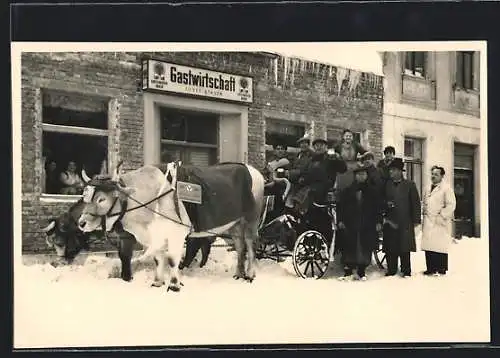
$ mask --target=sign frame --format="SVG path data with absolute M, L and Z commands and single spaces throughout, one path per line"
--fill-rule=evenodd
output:
M 255 80 L 253 76 L 236 72 L 228 72 L 220 71 L 202 66 L 194 66 L 186 64 L 147 56 L 143 56 L 141 59 L 141 87 L 142 91 L 160 94 L 165 94 L 212 101 L 227 102 L 235 104 L 250 106 L 254 104 L 255 86 Z M 149 75 L 151 61 L 162 63 L 166 65 L 174 65 L 186 67 L 196 70 L 215 72 L 222 75 L 231 76 L 236 76 L 252 80 L 251 81 L 251 98 L 247 101 L 207 95 L 201 94 L 195 94 L 187 92 L 182 92 L 165 89 L 154 88 L 149 85 L 150 80 Z

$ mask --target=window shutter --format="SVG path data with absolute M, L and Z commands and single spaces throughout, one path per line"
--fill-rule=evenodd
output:
M 456 57 L 456 85 L 461 88 L 463 88 L 464 83 L 463 74 L 463 56 L 462 52 L 457 52 Z
M 191 148 L 189 158 L 190 156 L 190 164 L 191 164 L 195 166 L 206 167 L 210 165 L 210 150 L 208 149 L 203 148 L 203 149 L 199 148 L 201 149 L 192 149 Z
M 405 52 L 405 62 L 404 69 L 413 70 L 412 61 L 412 52 Z
M 479 91 L 480 87 L 480 53 L 481 52 L 477 51 L 473 53 L 472 77 L 473 75 L 473 89 L 477 91 Z

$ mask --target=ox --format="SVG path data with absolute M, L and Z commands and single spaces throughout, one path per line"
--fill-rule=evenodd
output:
M 48 225 L 41 230 L 47 235 L 46 242 L 49 248 L 54 248 L 58 257 L 64 260 L 70 264 L 78 254 L 83 250 L 89 251 L 89 244 L 101 238 L 104 234 L 96 231 L 92 232 L 82 232 L 78 226 L 78 220 L 82 213 L 85 204 L 81 198 L 69 208 L 69 210 L 58 217 L 50 219 Z M 114 245 L 118 247 L 118 252 L 121 263 L 121 278 L 125 281 L 131 281 L 132 277 L 131 264 L 131 260 L 133 253 L 133 249 L 136 242 L 134 236 L 127 232 L 118 228 L 112 233 L 116 240 L 110 240 Z
M 255 277 L 255 262 L 254 243 L 258 237 L 258 228 L 264 201 L 264 178 L 258 170 L 249 165 L 238 163 L 223 163 L 208 168 L 180 167 L 179 163 L 173 162 L 168 164 L 165 175 L 158 167 L 147 165 L 120 175 L 118 165 L 112 178 L 102 180 L 89 178 L 83 171 L 82 176 L 87 184 L 84 195 L 86 204 L 79 219 L 79 227 L 84 233 L 96 230 L 111 231 L 117 222 L 121 222 L 123 229 L 133 234 L 139 243 L 147 248 L 143 255 L 133 261 L 140 262 L 153 256 L 156 268 L 153 288 L 165 285 L 164 274 L 165 257 L 170 269 L 171 276 L 167 290 L 178 292 L 182 284 L 179 275 L 179 267 L 186 239 L 195 238 L 204 240 L 225 234 L 232 238 L 237 252 L 237 263 L 234 279 L 242 278 L 251 282 Z M 185 203 L 178 195 L 178 177 L 202 188 L 202 200 L 199 204 Z

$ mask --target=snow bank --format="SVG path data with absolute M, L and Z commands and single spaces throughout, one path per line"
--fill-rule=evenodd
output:
M 14 341 L 16 347 L 168 345 L 282 343 L 437 342 L 480 342 L 489 340 L 489 305 L 488 240 L 465 237 L 452 247 L 449 259 L 450 272 L 446 277 L 425 277 L 419 273 L 425 269 L 424 252 L 412 253 L 413 276 L 408 279 L 397 277 L 386 278 L 374 265 L 368 271 L 368 281 L 342 282 L 336 279 L 342 270 L 335 264 L 322 280 L 304 280 L 297 277 L 289 261 L 279 264 L 270 260 L 262 260 L 257 263 L 257 279 L 252 283 L 232 279 L 236 260 L 235 253 L 220 247 L 214 247 L 206 267 L 199 268 L 199 256 L 182 275 L 184 286 L 179 294 L 167 293 L 165 288 L 150 288 L 154 273 L 152 264 L 134 268 L 134 280 L 128 284 L 117 277 L 119 260 L 92 255 L 80 264 L 55 268 L 47 264 L 20 265 L 15 269 L 15 320 Z

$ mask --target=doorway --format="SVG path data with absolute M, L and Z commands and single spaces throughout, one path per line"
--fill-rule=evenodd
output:
M 464 236 L 473 237 L 475 232 L 475 214 L 474 171 L 474 147 L 469 145 L 455 143 L 454 158 L 454 190 L 456 199 L 455 220 L 455 237 L 459 237 Z

